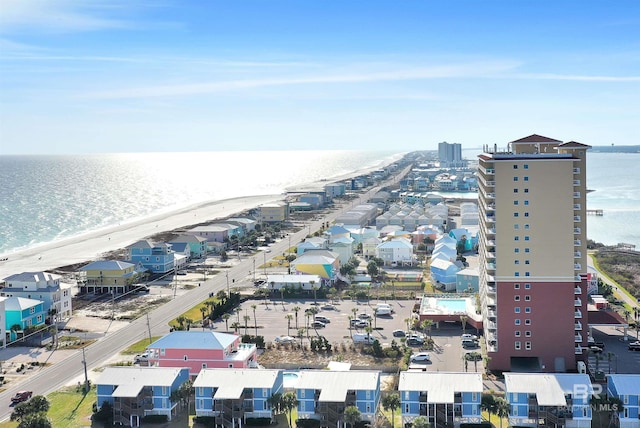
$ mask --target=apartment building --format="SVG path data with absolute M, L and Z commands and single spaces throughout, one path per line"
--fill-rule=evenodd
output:
M 484 147 L 478 165 L 480 222 L 479 253 L 479 284 L 490 369 L 509 371 L 533 371 L 562 372 L 574 369 L 587 344 L 586 182 L 586 153 L 590 146 L 574 142 L 564 142 L 535 134 L 509 143 L 506 149 Z

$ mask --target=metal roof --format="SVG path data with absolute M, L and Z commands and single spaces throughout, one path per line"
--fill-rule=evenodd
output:
M 232 334 L 214 332 L 200 331 L 175 331 L 168 334 L 149 345 L 147 349 L 224 349 L 235 342 L 239 336 Z
M 608 375 L 609 382 L 613 384 L 618 395 L 638 395 L 640 388 L 640 375 L 636 374 L 615 374 L 613 375 Z
M 429 403 L 446 404 L 454 404 L 454 396 L 456 392 L 474 392 L 481 393 L 483 389 L 482 376 L 480 373 L 462 373 L 432 372 L 410 372 L 404 371 L 400 375 L 398 391 L 426 391 Z
M 189 370 L 181 368 L 143 367 L 115 367 L 111 366 L 105 368 L 99 376 L 96 382 L 99 385 L 117 385 L 119 392 L 113 394 L 114 396 L 125 397 L 137 396 L 137 394 L 133 395 L 123 395 L 126 394 L 132 394 L 137 387 L 139 389 L 145 386 L 171 386 L 182 370 Z
M 299 371 L 299 377 L 296 385 L 296 389 L 318 389 L 321 391 L 317 402 L 344 402 L 348 391 L 365 390 L 378 390 L 380 372 L 374 371 L 337 371 L 315 370 Z
M 565 394 L 572 394 L 574 385 L 591 385 L 589 376 L 585 374 L 541 374 L 531 373 L 527 374 L 513 373 L 505 373 L 506 393 L 520 393 L 535 394 L 539 406 L 563 406 L 567 405 Z
M 280 371 L 281 370 L 263 369 L 235 369 L 220 368 L 216 369 L 202 369 L 193 384 L 194 387 L 210 387 L 219 388 L 214 397 L 215 399 L 230 398 L 239 398 L 244 388 L 273 388 Z

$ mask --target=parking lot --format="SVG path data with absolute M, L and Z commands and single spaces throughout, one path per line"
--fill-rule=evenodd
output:
M 412 317 L 413 301 L 404 300 L 394 301 L 374 300 L 368 301 L 357 301 L 345 300 L 333 302 L 335 309 L 322 309 L 331 302 L 319 299 L 316 306 L 313 300 L 286 300 L 274 299 L 265 304 L 265 300 L 250 300 L 243 303 L 239 312 L 229 320 L 229 327 L 234 322 L 238 322 L 242 326 L 238 331 L 244 334 L 245 316 L 251 317 L 247 322 L 249 334 L 255 334 L 254 321 L 254 305 L 258 329 L 258 334 L 264 336 L 266 342 L 274 342 L 277 336 L 298 336 L 298 329 L 305 329 L 304 337 L 307 337 L 306 325 L 314 320 L 305 316 L 305 310 L 314 307 L 319 309 L 318 316 L 326 317 L 329 321 L 325 327 L 308 330 L 309 336 L 322 335 L 331 343 L 352 343 L 349 326 L 349 318 L 363 314 L 371 316 L 371 325 L 374 329 L 371 335 L 385 347 L 390 346 L 392 339 L 401 344 L 401 338 L 392 336 L 394 330 L 407 330 L 407 323 Z M 465 371 L 464 354 L 472 351 L 481 352 L 481 348 L 469 349 L 463 348 L 461 338 L 462 330 L 460 324 L 445 324 L 431 329 L 431 336 L 434 341 L 434 349 L 430 351 L 430 361 L 412 363 L 410 368 L 423 369 L 430 371 Z M 391 305 L 395 311 L 389 316 L 373 317 L 377 303 L 386 303 Z M 483 361 L 468 361 L 466 367 L 467 372 L 482 371 Z M 351 334 L 366 333 L 363 327 L 351 329 Z M 224 331 L 225 326 L 224 322 L 218 321 L 215 329 Z M 296 325 L 296 308 L 298 308 Z M 290 322 L 290 330 L 286 329 Z M 476 334 L 473 330 L 467 332 Z M 286 318 L 291 315 L 290 321 Z

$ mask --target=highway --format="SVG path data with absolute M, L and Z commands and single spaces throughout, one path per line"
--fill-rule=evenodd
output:
M 143 316 L 132 322 L 130 326 L 109 333 L 103 338 L 84 348 L 87 371 L 100 367 L 111 357 L 135 343 L 149 336 L 149 330 L 152 336 L 166 335 L 169 331 L 168 323 L 188 309 L 206 300 L 211 292 L 216 293 L 221 290 L 227 291 L 227 275 L 216 275 L 209 278 L 199 287 L 193 289 Z M 0 421 L 8 420 L 14 408 L 10 406 L 10 400 L 19 390 L 30 390 L 36 395 L 47 395 L 65 386 L 73 379 L 84 376 L 83 350 L 78 350 L 75 354 L 51 366 L 42 368 L 39 372 L 31 374 L 23 381 L 8 384 L 6 389 L 0 395 Z M 319 220 L 311 221 L 306 227 L 286 238 L 272 245 L 270 253 L 265 254 L 265 260 L 270 260 L 276 255 L 286 252 L 290 242 L 296 244 L 300 242 L 310 233 L 321 229 L 324 222 L 332 224 L 335 218 L 352 207 L 370 199 L 380 188 L 401 177 L 410 170 L 410 166 L 389 181 L 374 187 L 338 209 L 329 213 Z M 253 269 L 253 262 L 257 254 L 246 258 L 227 271 L 229 283 L 245 279 L 247 272 Z

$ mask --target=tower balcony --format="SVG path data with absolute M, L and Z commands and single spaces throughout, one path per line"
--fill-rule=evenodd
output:
M 578 322 L 575 322 L 574 326 L 574 330 L 578 331 L 582 330 L 582 326 L 581 322 L 577 321 Z
M 573 204 L 573 210 L 576 211 L 581 210 L 581 204 Z
M 578 259 L 581 258 L 581 253 L 580 251 L 576 251 L 575 253 L 574 251 L 574 258 Z
M 581 270 L 581 264 L 579 263 L 575 263 L 574 266 L 574 270 L 578 270 L 577 271 Z
M 580 309 L 576 309 L 574 313 L 574 318 L 576 319 L 580 319 L 582 318 L 582 314 Z
M 581 171 L 580 168 L 576 167 L 573 168 L 573 173 L 576 174 L 580 174 Z
M 577 234 L 581 234 L 581 228 L 576 227 L 575 229 L 574 227 L 574 235 Z
M 581 240 L 577 239 L 575 240 L 574 241 L 574 246 L 581 246 Z
M 579 198 L 581 197 L 581 193 L 579 192 L 573 192 L 573 198 Z
M 576 334 L 574 340 L 574 342 L 578 343 L 582 343 L 582 334 Z
M 577 215 L 575 216 L 574 217 L 574 222 L 580 222 L 581 220 L 581 216 Z
M 574 306 L 579 307 L 583 306 L 582 305 L 581 299 L 580 298 L 576 298 L 574 301 Z
M 576 355 L 581 355 L 583 353 L 583 349 L 581 345 L 577 345 L 575 348 L 575 351 L 574 351 Z
M 573 180 L 573 186 L 579 186 L 581 185 L 581 181 L 579 180 Z
M 576 286 L 574 289 L 574 293 L 575 295 L 579 295 L 582 294 L 582 290 L 581 287 Z

